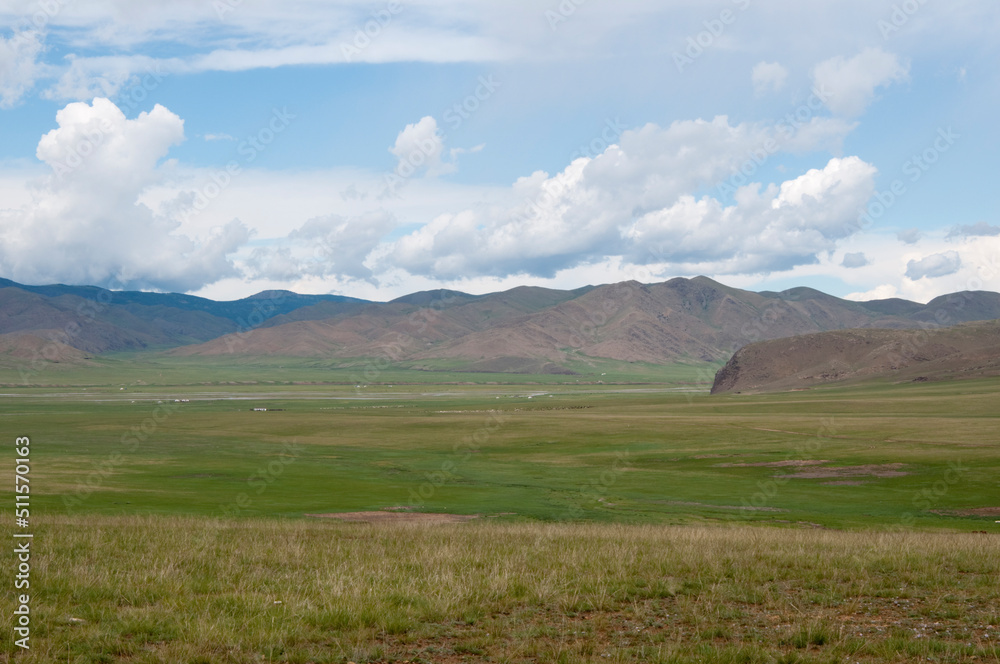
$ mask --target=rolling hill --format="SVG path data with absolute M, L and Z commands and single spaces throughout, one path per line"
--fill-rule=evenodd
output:
M 318 359 L 345 367 L 375 358 L 409 368 L 512 373 L 568 373 L 606 361 L 656 364 L 724 362 L 737 350 L 754 342 L 836 330 L 873 328 L 904 329 L 1000 318 L 1000 293 L 967 291 L 938 298 L 926 305 L 897 299 L 866 302 L 851 302 L 808 288 L 756 293 L 726 286 L 703 276 L 651 284 L 627 282 L 567 290 L 525 287 L 480 296 L 445 290 L 417 292 L 389 302 L 373 302 L 336 295 L 301 295 L 284 291 L 267 291 L 242 300 L 219 302 L 187 295 L 110 291 L 94 287 L 26 286 L 0 279 L 0 330 L 9 359 L 37 348 L 39 338 L 66 361 L 83 361 L 83 356 L 128 350 L 165 351 L 174 356 L 288 356 Z
M 1000 321 L 994 320 L 936 329 L 902 330 L 871 329 L 834 331 L 755 343 L 740 349 L 716 375 L 712 393 L 778 391 L 878 379 L 885 379 L 897 382 L 960 379 L 1000 375 Z
M 446 363 L 449 367 L 468 371 L 565 373 L 599 359 L 658 364 L 725 361 L 739 348 L 754 341 L 849 328 L 916 328 L 926 320 L 942 319 L 952 323 L 982 318 L 1000 318 L 1000 294 L 985 292 L 959 293 L 925 305 L 900 301 L 850 302 L 807 288 L 760 293 L 731 288 L 704 277 L 647 284 L 627 282 L 569 291 L 526 288 L 480 296 L 441 292 L 417 294 L 385 304 L 366 304 L 321 320 L 291 320 L 312 313 L 306 309 L 268 321 L 262 328 L 171 351 L 186 356 L 283 354 L 304 357 L 351 359 L 378 357 L 416 368 L 432 369 Z
M 186 295 L 107 290 L 89 286 L 26 286 L 0 278 L 0 335 L 29 335 L 67 345 L 88 353 L 100 353 L 170 347 L 203 342 L 258 325 L 275 316 L 286 315 L 302 308 L 322 303 L 334 309 L 346 310 L 365 301 L 333 295 L 301 295 L 285 291 L 267 291 L 238 301 L 222 302 Z

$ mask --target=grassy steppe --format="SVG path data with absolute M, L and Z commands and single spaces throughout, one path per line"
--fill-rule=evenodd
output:
M 813 524 L 837 528 L 906 527 L 976 530 L 994 526 L 995 517 L 958 512 L 1000 506 L 1000 414 L 997 381 L 860 388 L 757 396 L 709 397 L 641 387 L 396 386 L 357 390 L 345 387 L 150 388 L 121 393 L 116 387 L 22 392 L 0 402 L 0 421 L 8 436 L 30 435 L 33 442 L 33 501 L 46 514 L 164 514 L 300 517 L 304 514 L 404 507 L 467 514 L 512 514 L 507 519 L 633 523 L 766 522 Z M 796 477 L 809 470 L 832 470 L 834 477 Z M 810 468 L 780 464 L 828 462 Z
M 0 355 L 0 386 L 19 388 L 38 386 L 143 386 L 224 385 L 228 384 L 284 386 L 298 384 L 448 384 L 564 384 L 609 382 L 672 384 L 710 388 L 715 372 L 723 363 L 690 362 L 662 365 L 588 357 L 564 348 L 570 356 L 565 363 L 575 374 L 523 374 L 461 371 L 462 361 L 436 360 L 422 361 L 416 369 L 413 364 L 391 362 L 385 357 L 339 358 L 311 358 L 276 356 L 225 356 L 177 357 L 151 352 L 133 352 L 111 353 L 90 358 L 85 365 L 45 362 L 42 358 L 30 359 Z
M 781 528 L 472 523 L 457 525 L 364 525 L 323 521 L 89 516 L 47 518 L 36 529 L 37 558 L 32 579 L 35 597 L 33 648 L 23 662 L 509 662 L 1000 662 L 1000 559 L 995 535 L 849 532 Z M 7 640 L 2 658 L 12 660 L 14 647 Z
M 685 662 L 1000 662 L 1000 545 L 992 514 L 967 511 L 1000 506 L 1000 381 L 865 386 L 770 395 L 713 397 L 676 391 L 678 385 L 369 385 L 218 384 L 189 367 L 173 381 L 128 386 L 98 381 L 0 390 L 0 431 L 8 438 L 31 436 L 32 650 L 16 659 L 35 662 Z M 480 515 L 475 521 L 452 525 L 342 523 L 305 514 L 398 508 Z M 0 648 L 0 662 L 16 658 L 12 637 Z M 835 477 L 792 477 L 833 468 Z M 12 591 L 2 609 L 12 616 Z

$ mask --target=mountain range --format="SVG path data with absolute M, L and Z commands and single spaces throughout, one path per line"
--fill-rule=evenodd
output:
M 729 287 L 703 276 L 645 285 L 634 281 L 568 290 L 522 287 L 483 296 L 445 290 L 417 292 L 388 302 L 374 302 L 337 295 L 302 295 L 285 291 L 266 291 L 242 300 L 220 302 L 188 295 L 115 291 L 88 286 L 27 286 L 0 279 L 0 354 L 36 357 L 42 344 L 55 361 L 79 361 L 90 355 L 119 351 L 158 351 L 181 356 L 249 356 L 276 355 L 351 360 L 375 358 L 415 368 L 524 373 L 570 373 L 599 359 L 656 364 L 724 362 L 738 349 L 752 342 L 834 330 L 865 328 L 907 329 L 1000 318 L 1000 294 L 984 291 L 954 293 L 924 304 L 898 299 L 853 302 L 804 287 L 778 292 L 755 292 Z
M 0 335 L 7 336 L 6 343 L 11 344 L 10 335 L 28 335 L 59 342 L 85 352 L 96 354 L 116 351 L 171 347 L 207 341 L 248 327 L 262 320 L 320 303 L 347 305 L 365 301 L 336 295 L 300 295 L 285 291 L 270 291 L 237 301 L 223 302 L 188 295 L 109 290 L 92 286 L 67 286 L 63 285 L 29 286 L 0 278 Z

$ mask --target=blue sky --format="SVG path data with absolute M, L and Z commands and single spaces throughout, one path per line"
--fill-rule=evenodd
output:
M 527 284 L 563 288 L 633 279 L 646 282 L 703 274 L 735 286 L 758 290 L 807 285 L 856 300 L 898 296 L 921 301 L 963 289 L 1000 290 L 1000 222 L 995 186 L 1000 98 L 1000 7 L 990 0 L 924 1 L 635 0 L 469 1 L 182 0 L 173 2 L 0 1 L 0 276 L 31 284 L 56 282 L 188 292 L 226 300 L 273 288 L 387 299 L 420 289 L 443 287 L 481 293 Z

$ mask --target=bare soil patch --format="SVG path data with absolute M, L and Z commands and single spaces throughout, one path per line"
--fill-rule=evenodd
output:
M 429 513 L 394 511 L 364 511 L 360 512 L 315 514 L 306 514 L 305 516 L 320 518 L 329 518 L 352 522 L 377 523 L 423 523 L 427 524 L 448 523 L 459 523 L 477 519 L 480 515 L 465 515 L 442 513 Z
M 898 462 L 888 464 L 870 464 L 855 466 L 829 467 L 805 470 L 801 470 L 783 476 L 795 479 L 830 479 L 864 477 L 889 478 L 906 476 L 910 474 L 902 470 L 906 465 Z
M 815 466 L 830 463 L 830 460 L 782 460 L 784 461 L 766 462 L 742 463 L 727 463 L 715 464 L 715 467 L 773 467 L 777 468 L 786 467 L 796 467 Z
M 975 508 L 955 510 L 931 510 L 931 512 L 947 516 L 969 516 L 992 517 L 1000 517 L 1000 507 L 983 507 L 979 508 Z
M 740 457 L 753 456 L 747 452 L 742 454 L 707 454 L 695 455 L 689 458 L 696 459 L 702 459 L 725 458 Z
M 788 512 L 788 510 L 779 508 L 763 506 L 754 506 L 748 505 L 744 506 L 716 505 L 697 502 L 685 501 L 665 501 L 663 504 L 699 507 L 704 507 L 716 509 L 727 510 L 755 511 L 770 512 Z

